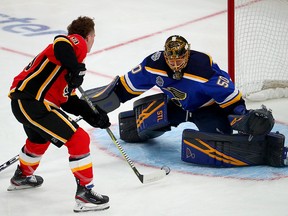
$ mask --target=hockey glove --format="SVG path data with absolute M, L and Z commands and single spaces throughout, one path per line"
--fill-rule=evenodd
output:
M 91 125 L 91 126 L 96 127 L 103 129 L 108 128 L 111 124 L 108 116 L 107 113 L 100 108 L 96 105 L 95 106 L 96 110 L 97 108 L 98 113 L 95 113 L 91 108 L 81 115 L 85 121 Z
M 73 89 L 76 88 L 77 88 L 82 85 L 83 82 L 86 69 L 85 64 L 83 63 L 79 63 L 75 71 L 69 71 L 65 76 L 65 78 L 68 84 L 68 87 Z
M 245 114 L 243 115 L 229 115 L 228 117 L 231 125 L 233 129 L 246 134 L 253 135 L 265 135 L 269 133 L 272 129 L 274 125 L 275 121 L 272 114 L 271 110 L 267 110 L 267 109 L 263 104 L 261 108 L 262 109 L 250 110 Z

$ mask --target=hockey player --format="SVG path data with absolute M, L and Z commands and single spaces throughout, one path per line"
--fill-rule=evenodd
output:
M 173 35 L 166 40 L 164 51 L 158 51 L 145 58 L 141 63 L 126 74 L 120 77 L 120 81 L 115 91 L 121 103 L 123 103 L 130 99 L 140 95 L 144 92 L 155 86 L 159 87 L 168 98 L 168 118 L 171 125 L 176 126 L 185 121 L 190 121 L 194 123 L 200 131 L 205 132 L 228 134 L 232 134 L 233 129 L 228 118 L 229 115 L 244 115 L 248 113 L 245 103 L 240 92 L 231 80 L 229 74 L 219 68 L 209 55 L 194 50 L 190 50 L 190 46 L 184 37 L 177 35 Z M 268 131 L 271 127 L 268 121 Z M 266 130 L 265 125 L 261 126 Z
M 245 103 L 241 93 L 230 79 L 229 74 L 219 68 L 209 55 L 194 50 L 190 50 L 190 46 L 184 37 L 177 35 L 172 35 L 166 40 L 164 51 L 158 51 L 146 57 L 140 64 L 124 75 L 115 79 L 106 89 L 113 89 L 114 97 L 119 99 L 118 105 L 138 96 L 155 86 L 161 89 L 163 93 L 146 97 L 134 102 L 133 110 L 120 113 L 119 118 L 120 138 L 127 142 L 138 142 L 157 137 L 170 129 L 170 126 L 177 126 L 183 122 L 189 121 L 194 123 L 202 134 L 192 130 L 183 131 L 182 156 L 187 153 L 187 157 L 190 162 L 208 165 L 225 166 L 234 166 L 268 164 L 272 166 L 283 166 L 283 160 L 286 149 L 284 149 L 284 136 L 279 134 L 267 135 L 274 126 L 274 119 L 271 112 L 264 105 L 261 109 L 247 110 Z M 90 92 L 93 100 L 100 102 L 100 98 L 93 97 L 93 88 Z M 240 131 L 241 135 L 232 136 L 234 130 Z
M 33 174 L 39 165 L 41 158 L 51 143 L 58 147 L 66 146 L 69 154 L 69 164 L 72 172 L 76 180 L 77 186 L 75 198 L 76 202 L 74 209 L 75 212 L 101 210 L 109 208 L 109 196 L 98 194 L 93 189 L 93 169 L 89 146 L 90 142 L 89 135 L 74 121 L 63 111 L 76 115 L 81 115 L 85 121 L 94 127 L 105 128 L 109 127 L 110 123 L 107 114 L 99 109 L 99 114 L 94 113 L 86 102 L 78 98 L 74 90 L 82 84 L 86 68 L 83 62 L 88 52 L 90 52 L 94 42 L 95 32 L 93 19 L 85 16 L 76 18 L 67 28 L 69 35 L 59 35 L 55 37 L 53 43 L 49 45 L 28 64 L 20 74 L 15 77 L 10 90 L 9 96 L 11 100 L 12 111 L 17 120 L 23 124 L 25 132 L 27 136 L 26 142 L 20 151 L 19 158 L 20 163 L 17 168 L 14 175 L 11 179 L 11 185 L 7 191 L 22 189 L 33 188 L 41 186 L 43 182 L 43 177 Z

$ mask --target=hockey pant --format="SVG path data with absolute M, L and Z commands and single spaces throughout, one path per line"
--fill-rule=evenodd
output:
M 18 121 L 22 123 L 26 134 L 28 138 L 19 155 L 20 167 L 24 175 L 28 176 L 33 174 L 39 165 L 42 156 L 48 148 L 50 143 L 52 143 L 60 148 L 63 144 L 68 148 L 69 158 L 69 164 L 73 174 L 79 181 L 81 185 L 86 185 L 91 183 L 93 179 L 93 172 L 89 146 L 90 142 L 89 135 L 74 121 L 64 112 L 61 110 L 38 101 L 34 100 L 28 100 L 12 99 L 11 105 L 12 107 L 12 111 Z

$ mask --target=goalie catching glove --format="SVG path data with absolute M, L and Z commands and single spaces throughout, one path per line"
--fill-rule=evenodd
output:
M 229 115 L 228 117 L 233 130 L 236 130 L 245 134 L 254 135 L 252 136 L 259 135 L 265 135 L 269 133 L 272 129 L 274 125 L 275 121 L 272 114 L 271 110 L 267 110 L 267 109 L 263 104 L 260 109 L 250 110 L 245 114 L 243 115 Z

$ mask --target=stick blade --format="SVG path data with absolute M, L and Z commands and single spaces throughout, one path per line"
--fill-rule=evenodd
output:
M 143 184 L 154 182 L 162 179 L 166 176 L 166 174 L 165 170 L 159 170 L 155 172 L 150 174 L 141 175 L 142 178 L 140 179 Z

